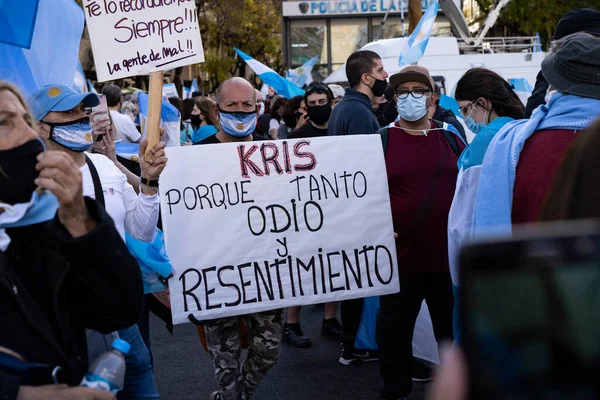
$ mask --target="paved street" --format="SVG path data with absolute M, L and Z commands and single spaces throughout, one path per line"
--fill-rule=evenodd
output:
M 278 364 L 268 374 L 257 390 L 254 400 L 319 400 L 323 399 L 340 400 L 344 399 L 369 400 L 378 399 L 378 391 L 381 384 L 378 371 L 378 364 L 374 363 L 344 367 L 337 363 L 340 353 L 340 345 L 330 339 L 320 337 L 320 326 L 323 313 L 322 306 L 308 306 L 303 308 L 301 316 L 303 328 L 313 341 L 313 347 L 309 349 L 297 349 L 284 344 Z M 173 337 L 169 335 L 161 321 L 154 317 L 151 321 L 156 380 L 162 400 L 207 400 L 209 395 L 216 387 L 212 364 L 209 356 L 202 348 L 193 325 L 189 324 L 176 326 Z M 410 400 L 423 400 L 424 385 L 416 384 Z

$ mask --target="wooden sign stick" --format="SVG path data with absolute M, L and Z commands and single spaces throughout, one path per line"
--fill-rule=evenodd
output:
M 163 71 L 153 72 L 150 74 L 148 106 L 148 112 L 146 126 L 146 136 L 148 143 L 145 153 L 145 160 L 148 161 L 153 157 L 151 151 L 160 141 L 161 135 L 160 128 L 162 103 Z

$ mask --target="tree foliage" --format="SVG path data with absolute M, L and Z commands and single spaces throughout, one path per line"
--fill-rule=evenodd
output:
M 205 53 L 206 62 L 200 66 L 205 71 L 209 73 L 211 86 L 215 87 L 221 81 L 229 77 L 243 74 L 245 63 L 241 58 L 235 56 L 234 47 L 238 48 L 263 63 L 278 71 L 282 71 L 281 5 L 281 1 L 275 0 L 197 0 L 200 26 Z
M 598 0 L 513 0 L 502 10 L 497 25 L 506 26 L 512 35 L 523 35 L 532 36 L 539 33 L 543 45 L 546 46 L 552 38 L 557 24 L 561 17 L 570 10 L 581 8 L 594 8 L 598 6 Z M 481 10 L 490 12 L 494 4 L 494 0 L 477 0 L 477 3 Z

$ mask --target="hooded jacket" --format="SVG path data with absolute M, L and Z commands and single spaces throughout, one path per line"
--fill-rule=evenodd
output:
M 368 96 L 354 89 L 346 88 L 345 95 L 336 106 L 333 110 L 328 127 L 328 136 L 341 135 L 366 134 L 372 134 L 378 131 L 380 127 L 376 116 L 373 111 L 371 102 Z

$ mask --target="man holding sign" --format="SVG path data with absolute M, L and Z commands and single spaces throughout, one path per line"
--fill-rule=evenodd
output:
M 282 324 L 282 309 L 267 311 L 245 315 L 242 319 L 249 332 L 249 354 L 240 371 L 241 342 L 238 317 L 230 317 L 206 321 L 204 325 L 208 349 L 215 366 L 215 375 L 220 388 L 211 395 L 211 400 L 237 400 L 250 397 L 264 376 L 276 363 L 280 348 Z M 260 106 L 257 107 L 255 88 L 243 78 L 232 78 L 223 82 L 217 90 L 216 95 L 221 131 L 197 143 L 201 144 L 250 141 L 254 139 L 252 134 L 255 130 Z

